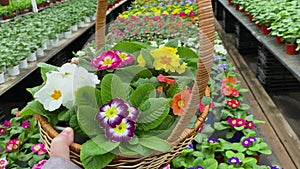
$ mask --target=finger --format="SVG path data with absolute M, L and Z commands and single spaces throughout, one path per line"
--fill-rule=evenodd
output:
M 74 138 L 74 134 L 73 129 L 68 127 L 69 128 L 64 129 L 58 136 L 53 139 L 51 144 L 50 153 L 51 157 L 61 157 L 69 160 L 70 158 L 69 151 L 69 147 L 72 142 L 73 142 Z

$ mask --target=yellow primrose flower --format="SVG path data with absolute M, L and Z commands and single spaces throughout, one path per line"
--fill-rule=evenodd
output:
M 171 13 L 174 14 L 179 14 L 181 10 L 180 9 L 176 9 Z
M 184 11 L 186 15 L 187 14 L 188 14 L 192 11 L 189 9 L 187 9 Z
M 150 16 L 152 14 L 150 12 L 146 12 L 145 15 L 146 16 Z
M 143 57 L 141 53 L 140 54 L 137 59 L 138 65 L 142 67 L 145 67 L 146 63 L 146 62 Z
M 168 15 L 170 14 L 166 11 L 164 11 L 163 13 L 164 15 Z
M 177 48 L 168 47 L 166 46 L 162 46 L 160 49 L 169 51 L 173 53 L 173 54 L 177 54 L 178 50 L 177 52 Z
M 162 14 L 160 13 L 162 12 L 158 11 L 153 14 L 156 16 L 160 16 Z
M 179 55 L 177 55 L 172 52 L 168 50 L 163 49 L 165 48 L 159 48 L 161 49 L 157 49 L 150 51 L 151 56 L 155 59 L 154 60 L 153 65 L 156 70 L 159 70 L 164 69 L 167 73 L 168 71 L 175 72 L 176 68 L 178 68 L 180 65 L 180 60 Z
M 178 72 L 180 74 L 184 73 L 186 68 L 187 63 L 183 62 L 176 70 L 176 72 Z

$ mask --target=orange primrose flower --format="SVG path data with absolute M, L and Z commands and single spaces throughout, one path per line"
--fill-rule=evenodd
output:
M 172 100 L 170 105 L 173 110 L 174 115 L 178 115 L 178 116 L 182 115 L 182 114 L 186 108 L 192 91 L 190 90 L 188 86 L 187 86 L 179 93 L 175 94 Z

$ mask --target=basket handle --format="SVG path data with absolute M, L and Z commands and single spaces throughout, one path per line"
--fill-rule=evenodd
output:
M 197 8 L 200 22 L 199 24 L 200 48 L 200 52 L 195 82 L 193 87 L 191 96 L 186 109 L 181 117 L 180 117 L 179 121 L 170 135 L 167 140 L 171 144 L 175 143 L 183 139 L 187 136 L 190 131 L 185 128 L 190 122 L 193 117 L 197 111 L 200 101 L 204 95 L 208 82 L 212 65 L 213 60 L 214 48 L 214 38 L 215 34 L 214 17 L 212 7 L 211 0 L 196 0 Z M 96 47 L 96 51 L 100 50 L 103 46 L 105 42 L 106 11 L 108 4 L 108 0 L 98 0 L 97 10 L 96 15 L 96 30 L 95 35 Z M 201 114 L 198 118 L 197 124 L 199 124 L 194 130 L 198 130 L 201 125 L 205 120 L 208 114 L 208 112 Z
M 195 114 L 197 112 L 198 106 L 203 96 L 204 96 L 205 90 L 208 84 L 211 69 L 213 60 L 214 48 L 214 38 L 215 34 L 214 17 L 213 13 L 212 8 L 211 0 L 196 0 L 199 19 L 199 24 L 200 48 L 200 52 L 197 69 L 195 82 L 193 87 L 191 96 L 187 107 L 183 113 L 175 127 L 170 135 L 167 140 L 172 145 L 183 139 L 188 136 L 190 130 L 187 130 L 186 127 L 190 122 L 192 118 Z M 198 131 L 198 130 L 201 125 L 205 120 L 208 114 L 208 111 L 206 111 L 198 117 L 197 126 L 194 130 Z
M 104 46 L 105 40 L 106 17 L 106 13 L 108 5 L 108 1 L 106 0 L 98 0 L 96 15 L 95 38 L 96 47 L 96 51 L 98 51 Z

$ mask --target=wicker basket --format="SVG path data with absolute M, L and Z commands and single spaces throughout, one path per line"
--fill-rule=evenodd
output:
M 209 110 L 209 106 L 206 106 L 204 112 L 199 116 L 194 129 L 190 129 L 186 128 L 187 125 L 196 112 L 201 99 L 204 95 L 209 96 L 210 91 L 207 85 L 209 79 L 210 71 L 212 64 L 214 51 L 213 47 L 215 31 L 214 24 L 214 19 L 211 4 L 211 0 L 197 0 L 197 5 L 200 21 L 200 53 L 196 77 L 191 96 L 187 108 L 167 140 L 172 146 L 171 151 L 147 157 L 127 157 L 117 156 L 106 168 L 118 169 L 116 168 L 125 169 L 150 169 L 161 168 L 169 163 L 185 149 L 187 148 L 197 134 L 199 129 L 206 118 Z M 96 50 L 100 49 L 104 45 L 105 31 L 106 17 L 107 0 L 98 0 L 98 2 L 95 38 L 96 42 Z M 43 142 L 49 152 L 52 139 L 58 135 L 58 132 L 49 124 L 45 118 L 40 116 L 39 120 L 40 134 Z M 72 143 L 70 147 L 70 155 L 71 161 L 81 167 L 83 166 L 80 160 L 80 144 Z

